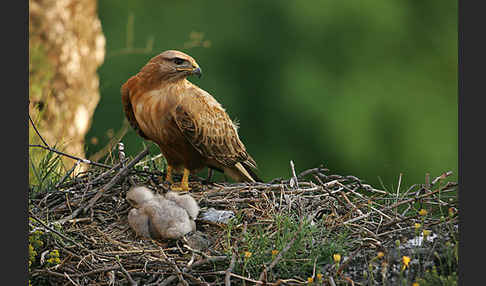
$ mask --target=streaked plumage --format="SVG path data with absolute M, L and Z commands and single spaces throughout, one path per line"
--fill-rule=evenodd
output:
M 181 189 L 188 190 L 187 179 L 189 173 L 196 173 L 204 167 L 208 167 L 222 171 L 236 181 L 243 181 L 250 182 L 261 181 L 251 168 L 256 169 L 256 163 L 246 150 L 238 135 L 237 127 L 229 117 L 222 106 L 210 94 L 188 81 L 186 77 L 193 74 L 201 75 L 201 70 L 193 58 L 179 51 L 170 50 L 164 52 L 153 58 L 143 67 L 139 73 L 133 76 L 121 88 L 123 107 L 127 118 L 133 128 L 144 138 L 156 142 L 169 165 L 168 169 L 167 180 L 171 181 L 171 173 L 173 169 L 184 174 Z

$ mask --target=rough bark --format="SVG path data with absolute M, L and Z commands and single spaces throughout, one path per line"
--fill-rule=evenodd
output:
M 56 145 L 65 152 L 80 157 L 85 157 L 84 146 L 84 138 L 91 124 L 91 119 L 100 97 L 97 69 L 103 62 L 105 54 L 105 41 L 97 11 L 97 0 L 29 0 L 29 113 L 36 122 L 37 126 L 44 138 L 51 146 Z M 72 159 L 64 158 L 65 167 L 70 167 L 75 163 Z

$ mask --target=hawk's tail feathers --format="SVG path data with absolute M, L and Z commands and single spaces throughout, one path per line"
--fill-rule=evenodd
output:
M 263 182 L 253 170 L 253 169 L 250 163 L 244 162 L 240 162 L 242 163 L 237 163 L 235 166 L 240 172 L 243 176 L 244 180 L 242 181 L 253 182 Z

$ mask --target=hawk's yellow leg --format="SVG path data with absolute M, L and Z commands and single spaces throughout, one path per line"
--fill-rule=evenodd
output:
M 189 178 L 190 171 L 188 169 L 184 168 L 183 176 L 181 181 L 180 184 L 172 184 L 171 189 L 174 191 L 189 191 L 190 189 L 188 182 Z
M 166 178 L 165 181 L 167 181 L 172 184 L 174 183 L 172 177 L 172 166 L 168 165 L 167 168 Z

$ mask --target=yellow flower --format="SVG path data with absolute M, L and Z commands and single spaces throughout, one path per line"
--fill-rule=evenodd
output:
M 317 276 L 318 281 L 321 282 L 322 280 L 323 275 L 321 273 L 317 273 L 316 278 Z
M 272 256 L 276 256 L 279 252 L 278 250 L 272 250 Z
M 308 277 L 307 281 L 309 282 L 307 283 L 313 283 L 314 280 L 313 277 Z
M 417 282 L 415 282 L 411 285 L 414 286 L 419 286 L 419 283 Z
M 250 258 L 252 254 L 251 252 L 245 251 L 244 254 L 245 259 L 246 258 Z
M 52 257 L 48 259 L 47 260 L 48 264 L 52 265 L 56 265 L 60 263 L 61 262 L 59 258 L 57 257 Z
M 32 245 L 33 244 L 29 244 L 29 267 L 33 261 L 35 261 L 37 254 L 37 252 Z
M 377 258 L 380 258 L 384 257 L 384 252 L 381 252 L 381 251 L 377 253 Z
M 415 223 L 414 226 L 417 231 L 421 226 L 421 224 L 419 223 Z
M 43 231 L 40 230 L 36 230 L 36 232 L 35 230 L 33 234 L 40 235 L 44 234 Z
M 59 250 L 55 249 L 56 250 L 52 250 L 50 253 L 51 256 L 55 257 L 59 257 Z
M 449 217 L 453 217 L 454 215 L 454 209 L 451 207 L 448 209 Z
M 402 270 L 408 267 L 409 263 L 411 259 L 411 258 L 407 256 L 403 256 L 402 259 L 403 265 Z
M 334 254 L 333 257 L 335 263 L 339 263 L 341 259 L 341 255 L 339 254 Z
M 427 238 L 431 233 L 431 231 L 429 230 L 423 230 L 423 234 L 424 238 Z
M 419 211 L 419 215 L 422 216 L 426 216 L 428 212 L 424 209 L 422 209 Z

